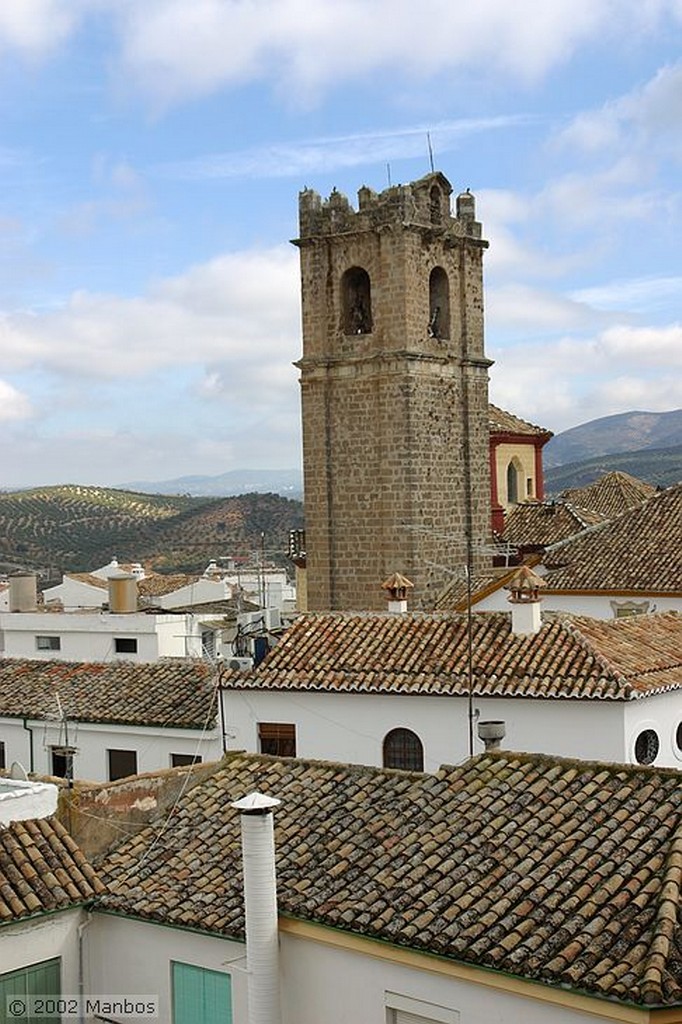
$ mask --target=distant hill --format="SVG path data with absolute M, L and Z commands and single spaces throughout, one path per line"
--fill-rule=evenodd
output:
M 557 434 L 548 442 L 543 451 L 543 459 L 545 471 L 554 467 L 583 462 L 599 456 L 639 452 L 652 449 L 658 450 L 675 449 L 682 445 L 682 409 L 660 413 L 635 411 L 596 419 Z M 607 469 L 622 469 L 644 479 L 650 479 L 628 466 L 608 460 Z
M 0 493 L 0 569 L 23 568 L 82 571 L 108 563 L 114 555 L 121 561 L 142 561 L 161 571 L 203 571 L 210 559 L 231 556 L 251 557 L 261 551 L 261 533 L 267 557 L 282 563 L 286 554 L 289 529 L 303 525 L 302 504 L 276 494 L 245 494 L 238 497 L 218 498 L 155 495 L 105 488 L 69 485 Z
M 242 469 L 230 471 L 216 476 L 201 475 L 181 477 L 157 482 L 143 481 L 130 482 L 123 485 L 127 490 L 152 494 L 206 496 L 234 496 L 249 493 L 273 493 L 297 499 L 302 498 L 302 474 L 300 470 L 262 470 Z
M 667 448 L 655 449 L 644 449 L 616 454 L 606 454 L 546 469 L 544 475 L 547 495 L 555 495 L 564 490 L 586 486 L 610 471 L 620 470 L 655 486 L 667 487 L 682 481 L 682 444 Z

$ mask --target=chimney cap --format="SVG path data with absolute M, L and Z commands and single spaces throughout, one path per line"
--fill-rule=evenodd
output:
M 539 600 L 539 590 L 547 586 L 547 582 L 526 565 L 521 565 L 504 588 L 510 592 L 509 602 L 529 602 Z
M 382 589 L 388 591 L 390 598 L 395 601 L 399 601 L 406 600 L 408 589 L 412 589 L 414 585 L 411 581 L 396 571 L 381 584 Z
M 266 814 L 281 804 L 280 800 L 263 794 L 256 791 L 231 804 L 232 808 L 237 810 L 244 814 Z

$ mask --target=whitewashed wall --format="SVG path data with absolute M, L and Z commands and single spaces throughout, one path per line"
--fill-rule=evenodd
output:
M 170 981 L 172 960 L 230 974 L 232 978 L 232 995 L 235 1024 L 247 1024 L 245 945 L 238 942 L 111 915 L 96 913 L 88 930 L 86 942 L 86 977 L 90 994 L 143 994 L 158 995 L 160 999 L 159 1021 L 169 1024 L 172 1019 Z
M 383 1024 L 387 1021 L 386 994 L 390 993 L 455 1012 L 455 1020 L 465 1024 L 595 1024 L 595 1017 L 591 1014 L 512 994 L 469 982 L 440 976 L 426 969 L 419 970 L 379 959 L 382 947 L 376 945 L 377 958 L 323 946 L 316 942 L 284 935 L 282 939 L 282 985 L 283 1024 L 348 1024 L 353 1021 L 368 1024 Z M 482 982 L 494 979 L 494 972 L 481 972 Z M 594 1000 L 595 1015 L 599 1012 L 600 1001 Z
M 631 702 L 625 707 L 624 729 L 625 733 L 624 740 L 627 759 L 635 763 L 634 747 L 637 736 L 645 729 L 652 729 L 656 731 L 660 744 L 658 756 L 654 762 L 655 766 L 682 769 L 682 749 L 676 744 L 676 734 L 682 720 L 682 691 L 675 691 L 659 695 L 655 700 L 649 699 Z
M 467 698 L 384 695 L 248 691 L 242 692 L 224 691 L 222 695 L 225 726 L 229 748 L 258 752 L 258 722 L 296 723 L 298 756 L 372 765 L 382 765 L 382 741 L 391 728 L 408 727 L 418 734 L 424 747 L 426 771 L 434 771 L 442 764 L 458 763 L 469 755 Z M 622 761 L 626 758 L 624 734 L 624 704 L 604 701 L 535 700 L 526 698 L 476 698 L 474 705 L 483 720 L 505 720 L 506 728 L 505 749 L 540 752 L 562 756 Z M 648 715 L 657 697 L 638 702 L 640 717 Z M 484 750 L 482 743 L 475 738 L 475 754 Z M 677 708 L 682 707 L 682 692 L 677 695 Z
M 543 593 L 541 607 L 543 611 L 558 611 L 587 616 L 597 619 L 610 620 L 615 618 L 613 603 L 624 604 L 632 600 L 636 602 L 650 601 L 649 612 L 682 611 L 682 598 L 639 595 L 626 596 L 573 594 L 568 593 L 562 594 Z M 508 590 L 500 589 L 475 604 L 475 611 L 510 611 Z
M 168 769 L 171 765 L 171 754 L 198 754 L 204 762 L 217 760 L 223 755 L 219 730 L 211 729 L 202 736 L 199 730 L 103 725 L 88 723 L 69 723 L 69 743 L 77 748 L 74 764 L 74 777 L 81 780 L 96 781 L 108 781 L 108 765 L 107 750 L 112 749 L 136 750 L 137 754 L 137 768 L 139 773 Z M 22 720 L 0 718 L 0 740 L 5 742 L 7 765 L 16 759 L 28 770 L 40 775 L 51 774 L 51 746 L 63 744 L 65 739 L 57 721 L 28 720 L 26 723 L 33 733 L 33 765 L 31 769 L 30 732 L 23 727 Z
M 53 601 L 61 601 L 64 611 L 69 611 L 81 608 L 90 608 L 101 607 L 109 601 L 108 589 L 104 587 L 98 587 L 64 575 L 62 583 L 43 591 L 43 598 L 46 603 Z
M 144 663 L 156 661 L 160 657 L 201 657 L 201 627 L 192 615 L 163 615 L 95 613 L 0 613 L 0 627 L 4 636 L 4 656 L 37 660 L 55 660 L 103 662 L 123 660 Z M 137 639 L 137 653 L 117 653 L 114 648 L 115 637 L 128 637 Z M 60 650 L 37 650 L 36 640 L 38 636 L 60 636 Z
M 84 912 L 80 908 L 47 915 L 0 927 L 0 973 L 7 973 L 57 957 L 61 957 L 61 988 L 63 994 L 78 995 L 78 925 L 85 920 Z M 1 1007 L 0 1018 L 4 1020 L 5 1007 Z
M 484 984 L 444 977 L 429 970 L 425 959 L 423 970 L 392 963 L 378 955 L 371 956 L 335 948 L 286 934 L 280 934 L 282 1024 L 348 1024 L 352 1022 L 386 1024 L 386 1001 L 395 1002 L 395 996 L 455 1012 L 462 1024 L 489 1024 L 503 1021 L 507 1024 L 592 1024 L 604 1004 L 594 1000 L 594 1015 L 509 993 Z M 172 1021 L 170 982 L 172 960 L 231 974 L 234 1024 L 248 1024 L 244 945 L 233 941 L 96 912 L 86 934 L 86 985 L 90 994 L 143 994 L 160 996 L 160 1021 Z M 481 972 L 482 983 L 496 978 L 492 972 Z M 381 946 L 375 946 L 375 954 L 381 954 Z

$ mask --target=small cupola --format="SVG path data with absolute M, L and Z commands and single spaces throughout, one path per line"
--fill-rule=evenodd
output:
M 546 582 L 526 565 L 521 565 L 504 589 L 510 592 L 509 601 L 511 605 L 512 631 L 515 635 L 526 635 L 538 633 L 542 625 L 540 608 L 541 600 L 539 590 L 546 586 Z
M 407 598 L 408 590 L 412 589 L 414 585 L 410 580 L 398 573 L 394 573 L 381 584 L 383 590 L 387 591 L 388 599 L 388 612 L 403 614 L 407 612 Z

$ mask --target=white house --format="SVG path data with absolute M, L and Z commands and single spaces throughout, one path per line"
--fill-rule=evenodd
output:
M 682 832 L 682 776 L 677 772 L 495 752 L 430 775 L 234 754 L 177 800 L 172 811 L 119 845 L 98 864 L 105 888 L 86 934 L 87 985 L 90 992 L 158 994 L 160 1019 L 178 1024 L 305 1024 L 362 1022 L 388 1024 L 584 1024 L 609 1021 L 649 1024 L 679 1021 L 682 1005 L 677 916 L 681 888 L 676 858 Z
M 165 661 L 152 664 L 63 662 L 7 659 L 0 661 L 0 763 L 7 765 L 16 760 L 36 774 L 100 781 L 201 761 L 210 761 L 222 756 L 222 742 L 216 720 L 215 674 L 211 666 L 199 661 Z
M 199 617 L 189 613 L 182 614 L 133 612 L 119 613 L 105 611 L 85 612 L 56 612 L 36 611 L 0 613 L 0 652 L 4 658 L 28 658 L 44 660 L 120 661 L 151 662 L 166 657 L 203 657 L 206 650 L 215 647 L 217 629 L 204 625 Z
M 223 720 L 231 749 L 432 771 L 441 763 L 455 763 L 483 748 L 477 737 L 477 722 L 504 721 L 507 747 L 555 755 L 682 767 L 682 617 L 677 613 L 603 621 L 565 615 L 540 615 L 538 600 L 514 605 L 512 613 L 473 614 L 470 646 L 467 616 L 442 614 L 324 614 L 300 616 L 255 671 L 222 671 Z M 537 620 L 527 629 L 531 610 Z

